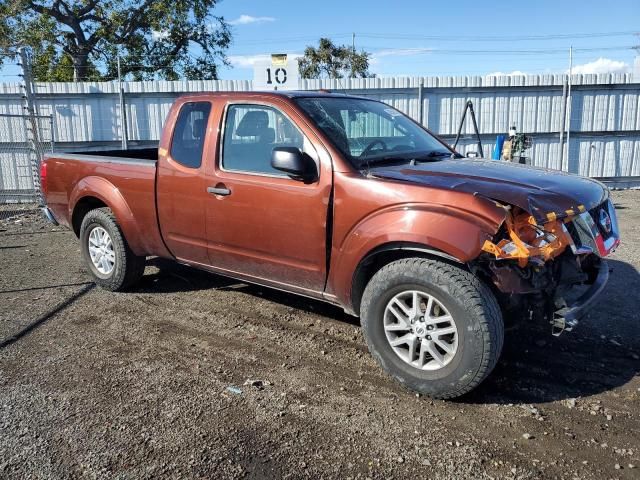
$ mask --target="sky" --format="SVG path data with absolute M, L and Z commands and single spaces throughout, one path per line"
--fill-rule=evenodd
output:
M 338 44 L 351 45 L 354 33 L 356 50 L 370 52 L 370 71 L 378 76 L 419 76 L 564 73 L 569 67 L 569 47 L 574 46 L 574 73 L 619 73 L 632 71 L 635 56 L 640 54 L 633 46 L 640 46 L 640 25 L 640 0 L 620 0 L 600 1 L 586 0 L 484 1 L 370 0 L 269 0 L 221 0 L 212 13 L 223 16 L 232 25 L 233 41 L 227 53 L 231 65 L 220 70 L 220 79 L 253 79 L 253 60 L 275 53 L 301 54 L 307 45 L 316 45 L 320 37 L 328 37 Z M 17 67 L 7 65 L 0 74 L 4 81 L 16 81 Z
M 216 13 L 232 23 L 234 40 L 228 54 L 232 67 L 221 69 L 221 79 L 250 79 L 253 75 L 252 63 L 255 58 L 273 53 L 301 54 L 307 45 L 315 45 L 321 36 L 330 37 L 335 43 L 351 45 L 354 32 L 356 49 L 372 53 L 370 71 L 380 76 L 483 75 L 498 73 L 528 74 L 561 73 L 569 68 L 569 47 L 574 46 L 574 72 L 579 73 L 626 72 L 632 70 L 635 56 L 640 52 L 629 47 L 640 46 L 640 0 L 594 1 L 590 0 L 520 1 L 417 1 L 413 0 L 379 1 L 344 0 L 292 1 L 223 0 L 216 8 Z

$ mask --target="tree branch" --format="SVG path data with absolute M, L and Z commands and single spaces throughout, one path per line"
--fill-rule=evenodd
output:
M 125 24 L 124 31 L 120 37 L 125 38 L 133 32 L 138 27 L 140 23 L 140 19 L 145 10 L 151 6 L 154 2 L 154 0 L 146 0 L 141 6 L 133 11 L 131 16 L 130 16 Z
M 72 29 L 77 39 L 78 46 L 82 47 L 86 42 L 86 37 L 78 20 L 71 15 L 65 15 L 58 9 L 61 4 L 67 5 L 60 0 L 56 0 L 50 8 L 34 2 L 29 2 L 29 7 L 38 13 L 51 16 L 60 22 Z
M 92 0 L 86 5 L 80 9 L 79 9 L 77 13 L 78 17 L 83 17 L 87 14 L 91 12 L 99 3 L 100 2 L 96 0 Z

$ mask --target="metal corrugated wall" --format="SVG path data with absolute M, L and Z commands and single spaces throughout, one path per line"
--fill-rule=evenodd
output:
M 451 143 L 467 100 L 473 100 L 484 147 L 484 156 L 491 156 L 496 135 L 506 133 L 511 124 L 533 137 L 534 144 L 530 154 L 534 164 L 599 177 L 640 176 L 640 84 L 634 83 L 631 75 L 608 75 L 574 75 L 572 79 L 570 155 L 563 166 L 559 138 L 563 123 L 563 86 L 567 76 L 558 75 L 487 77 L 414 77 L 300 81 L 300 89 L 325 89 L 347 92 L 378 99 L 390 104 L 416 119 L 420 117 L 419 88 L 422 83 L 422 118 L 425 125 Z M 56 144 L 61 149 L 113 148 L 121 138 L 122 130 L 117 83 L 49 83 L 36 85 L 38 114 L 54 116 Z M 177 96 L 185 92 L 208 91 L 244 91 L 253 89 L 250 81 L 151 81 L 125 83 L 129 137 L 134 145 L 158 141 L 170 105 Z M 22 113 L 22 100 L 19 85 L 0 85 L 0 113 Z M 475 150 L 475 141 L 471 136 L 471 122 L 467 121 L 459 150 Z

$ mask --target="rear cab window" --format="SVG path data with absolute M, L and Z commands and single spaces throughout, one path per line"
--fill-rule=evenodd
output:
M 189 102 L 182 106 L 178 115 L 174 129 L 170 153 L 172 159 L 183 166 L 191 168 L 200 168 L 202 161 L 202 156 L 211 106 L 211 102 Z

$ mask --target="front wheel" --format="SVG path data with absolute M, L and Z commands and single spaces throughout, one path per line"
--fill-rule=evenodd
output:
M 88 212 L 83 219 L 80 231 L 81 250 L 84 259 L 96 284 L 105 289 L 112 291 L 120 291 L 125 290 L 137 283 L 144 273 L 146 257 L 135 255 L 131 250 L 113 214 L 109 208 L 98 208 Z
M 393 262 L 381 268 L 371 279 L 364 292 L 361 307 L 361 319 L 365 337 L 370 351 L 386 372 L 402 384 L 417 392 L 441 399 L 454 398 L 470 391 L 486 378 L 496 365 L 502 348 L 504 333 L 503 322 L 498 304 L 492 293 L 479 279 L 466 270 L 446 263 L 424 258 L 409 258 Z

